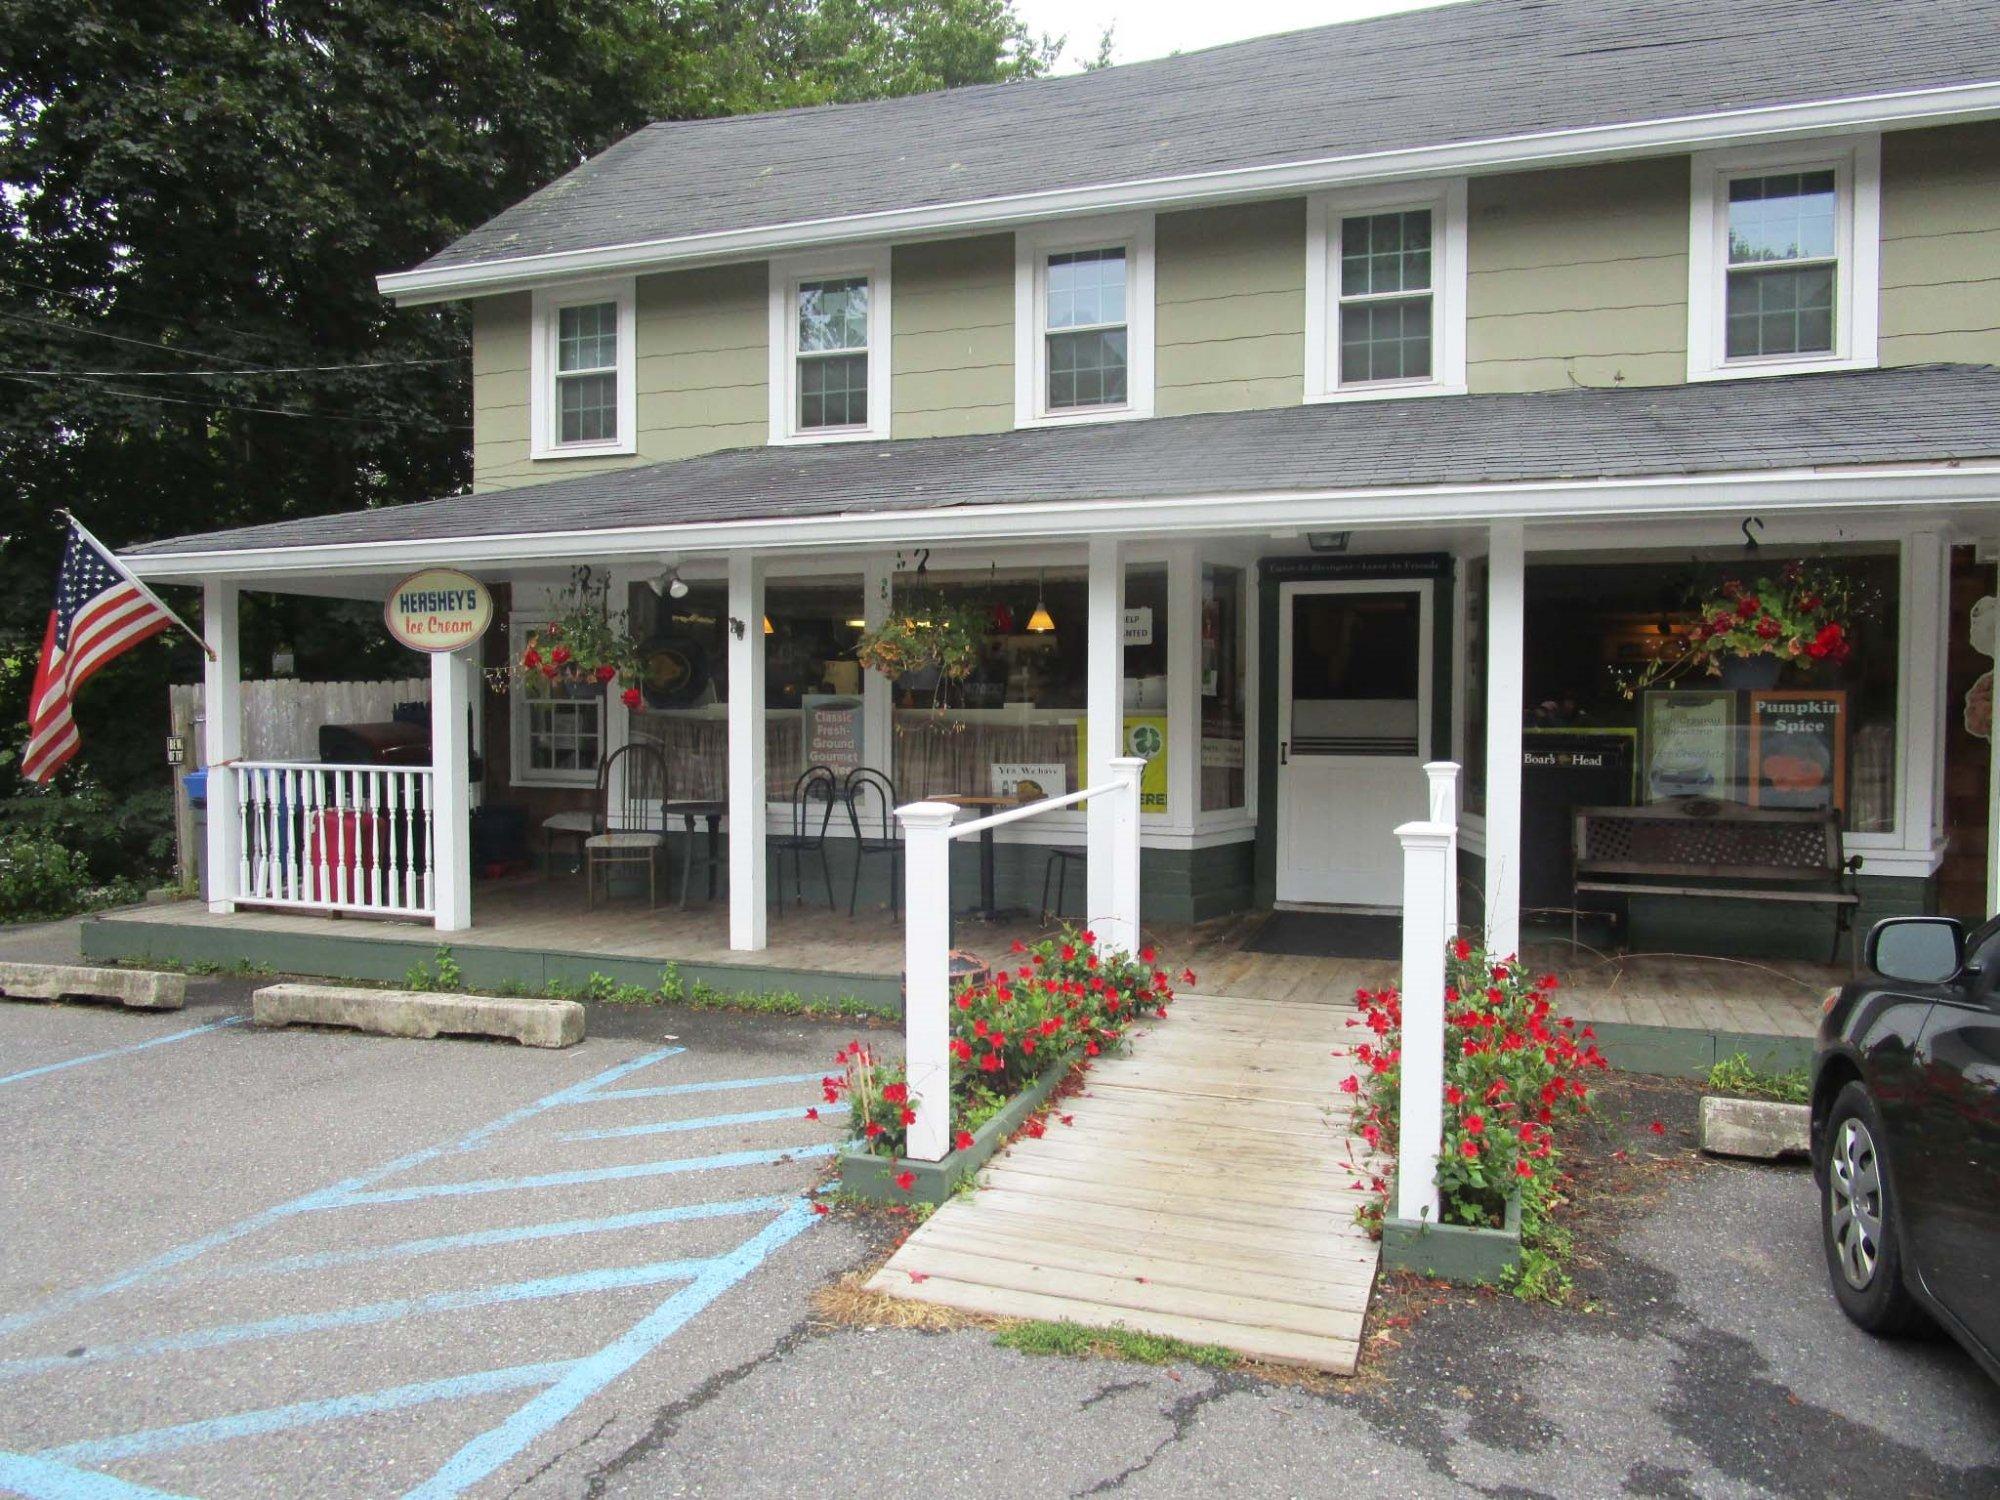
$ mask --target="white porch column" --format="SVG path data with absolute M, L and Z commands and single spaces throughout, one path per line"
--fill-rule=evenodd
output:
M 1455 936 L 1458 931 L 1458 782 L 1460 767 L 1454 762 L 1429 762 L 1424 766 L 1429 788 L 1429 819 L 1431 823 L 1450 827 L 1451 835 L 1448 849 L 1444 905 L 1445 932 Z
M 471 926 L 471 885 L 468 681 L 462 652 L 435 652 L 430 656 L 432 772 L 430 827 L 434 928 L 441 932 L 463 931 Z
M 950 828 L 959 810 L 949 804 L 923 802 L 900 807 L 896 813 L 904 831 L 906 1077 L 916 1118 L 906 1134 L 906 1154 L 914 1160 L 939 1161 L 948 1153 L 951 1137 L 949 1105 L 950 1053 Z
M 243 828 L 238 803 L 238 777 L 232 763 L 242 754 L 242 723 L 239 639 L 239 588 L 233 581 L 213 579 L 204 582 L 202 625 L 204 639 L 212 654 L 204 663 L 204 754 L 208 769 L 207 790 L 206 851 L 209 910 L 218 913 L 233 912 L 239 884 Z
M 862 679 L 863 763 L 881 770 L 894 782 L 898 773 L 894 764 L 894 706 L 892 681 L 881 673 L 863 670 Z M 874 632 L 889 619 L 893 587 L 893 561 L 887 556 L 872 555 L 865 559 L 863 581 L 863 620 L 867 629 Z
M 1123 613 L 1124 587 L 1123 548 L 1116 538 L 1092 538 L 1088 550 L 1087 663 L 1087 756 L 1083 773 L 1085 786 L 1100 785 L 1112 779 L 1112 763 L 1123 751 Z M 1093 924 L 1114 916 L 1113 875 L 1117 809 L 1103 798 L 1087 802 L 1087 921 Z
M 1395 1217 L 1416 1222 L 1438 1222 L 1436 1167 L 1442 1138 L 1445 956 L 1443 896 L 1452 878 L 1447 868 L 1452 830 L 1438 823 L 1412 822 L 1395 829 L 1403 851 L 1402 1037 Z
M 767 946 L 766 883 L 766 808 L 765 643 L 760 624 L 766 611 L 763 560 L 746 551 L 728 557 L 728 847 L 731 950 L 758 951 Z
M 1109 763 L 1110 778 L 1124 788 L 1112 802 L 1109 842 L 1110 852 L 1109 898 L 1106 917 L 1095 919 L 1100 947 L 1115 953 L 1135 953 L 1141 945 L 1140 878 L 1140 782 L 1146 763 L 1143 758 L 1118 756 Z
M 1908 751 L 1899 755 L 1903 795 L 1897 821 L 1903 849 L 1934 857 L 1942 842 L 1944 763 L 1949 708 L 1945 692 L 1949 645 L 1950 557 L 1947 539 L 1937 530 L 1920 530 L 1905 536 L 1902 552 L 1902 671 L 1901 738 Z
M 1497 959 L 1516 954 L 1520 943 L 1519 902 L 1521 758 L 1523 712 L 1525 570 L 1523 529 L 1519 522 L 1496 523 L 1491 527 L 1488 582 L 1484 904 L 1487 948 Z

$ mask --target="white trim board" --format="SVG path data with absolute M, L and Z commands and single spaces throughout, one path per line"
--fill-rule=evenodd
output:
M 1219 494 L 1035 504 L 1011 503 L 940 509 L 541 532 L 123 556 L 121 560 L 138 578 L 193 583 L 208 577 L 394 570 L 433 561 L 444 548 L 458 566 L 472 568 L 525 563 L 560 565 L 753 548 L 775 553 L 800 549 L 908 547 L 951 542 L 1043 542 L 1122 534 L 1226 535 L 1335 526 L 1350 529 L 1541 519 L 1571 524 L 1611 518 L 1685 518 L 1834 510 L 1907 515 L 1911 506 L 2000 508 L 2000 461 L 1825 470 L 1801 469 L 1580 481 Z
M 1513 135 L 1460 143 L 1304 160 L 782 223 L 382 274 L 377 289 L 403 306 L 521 289 L 583 275 L 761 259 L 775 252 L 872 240 L 941 237 L 1086 214 L 1286 196 L 1355 184 L 1505 171 L 1878 128 L 1940 124 L 2000 117 L 2000 80 Z

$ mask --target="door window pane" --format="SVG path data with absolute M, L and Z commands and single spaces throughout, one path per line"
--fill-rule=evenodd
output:
M 1410 755 L 1418 753 L 1420 714 L 1422 596 L 1415 592 L 1299 594 L 1293 598 L 1291 681 L 1292 705 L 1291 754 Z

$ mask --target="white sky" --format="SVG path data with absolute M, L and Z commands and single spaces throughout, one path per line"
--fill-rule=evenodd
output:
M 1392 12 L 1426 8 L 1444 0 L 1015 0 L 1015 9 L 1033 31 L 1067 37 L 1067 47 L 1057 70 L 1072 72 L 1094 56 L 1104 26 L 1114 25 L 1113 57 L 1119 63 L 1138 61 L 1238 40 Z

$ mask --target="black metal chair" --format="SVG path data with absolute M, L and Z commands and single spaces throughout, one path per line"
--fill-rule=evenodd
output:
M 892 915 L 900 915 L 900 897 L 902 889 L 903 849 L 899 823 L 895 815 L 898 800 L 894 784 L 885 773 L 867 766 L 850 771 L 842 787 L 854 835 L 855 859 L 850 891 L 850 917 L 855 915 L 862 869 L 869 857 L 885 857 L 889 860 Z
M 609 895 L 609 869 L 642 863 L 647 867 L 649 903 L 657 908 L 658 863 L 666 842 L 662 809 L 666 800 L 667 766 L 663 753 L 650 743 L 634 742 L 617 749 L 602 765 L 599 784 L 603 791 L 601 831 L 588 837 L 584 844 L 587 868 L 587 904 L 594 905 L 600 869 L 606 872 L 606 888 Z
M 792 856 L 795 903 L 803 905 L 802 868 L 806 855 L 816 854 L 821 864 L 830 912 L 837 910 L 826 846 L 826 836 L 834 806 L 840 795 L 836 774 L 826 765 L 810 766 L 796 781 L 791 796 L 790 832 L 771 836 L 767 844 L 773 858 L 773 890 L 780 888 L 785 855 Z M 815 805 L 819 808 L 817 829 L 811 826 Z
M 1069 866 L 1073 863 L 1086 865 L 1086 851 L 1058 848 L 1050 849 L 1045 865 L 1041 901 L 1041 919 L 1045 924 L 1052 916 L 1061 917 Z M 1049 893 L 1052 877 L 1055 887 L 1055 904 L 1050 906 Z

